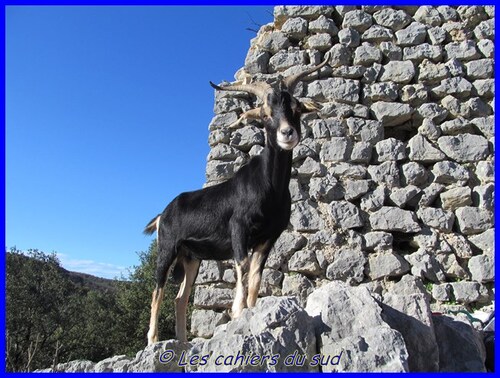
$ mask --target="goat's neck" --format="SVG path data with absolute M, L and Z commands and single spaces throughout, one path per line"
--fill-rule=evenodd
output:
M 272 145 L 266 144 L 263 152 L 264 166 L 264 174 L 269 180 L 273 189 L 277 194 L 281 194 L 288 189 L 290 180 L 292 163 L 292 151 L 287 151 Z

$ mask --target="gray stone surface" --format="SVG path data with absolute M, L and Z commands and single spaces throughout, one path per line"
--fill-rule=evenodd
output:
M 344 359 L 340 358 L 339 365 L 323 367 L 323 372 L 336 371 L 376 372 L 383 371 L 399 372 L 408 371 L 408 353 L 401 333 L 390 328 L 383 320 L 381 314 L 382 310 L 371 296 L 365 287 L 350 287 L 339 281 L 334 281 L 317 289 L 309 296 L 306 308 L 307 313 L 313 317 L 316 329 L 321 329 L 318 336 L 320 352 L 324 355 L 338 355 L 342 350 L 349 358 Z
M 302 201 L 292 204 L 291 211 L 291 215 L 290 222 L 296 231 L 306 231 L 304 232 L 318 231 L 324 227 L 324 221 L 320 216 L 316 207 L 311 201 Z
M 493 216 L 491 212 L 485 209 L 478 208 L 469 206 L 458 208 L 455 212 L 459 229 L 463 234 L 468 235 L 480 233 L 489 229 L 493 227 Z
M 273 371 L 318 371 L 308 365 L 315 353 L 315 334 L 311 319 L 299 305 L 296 299 L 291 297 L 266 297 L 258 300 L 255 308 L 244 311 L 240 317 L 216 329 L 213 337 L 201 346 L 201 355 L 211 355 L 206 365 L 199 365 L 197 371 L 202 372 L 210 371 L 215 372 L 223 371 L 228 372 Z M 239 363 L 234 359 L 232 363 L 218 364 L 215 358 L 220 355 L 233 356 L 239 351 L 240 355 L 248 356 L 257 355 L 261 356 L 266 355 L 271 356 L 277 354 L 284 357 L 293 354 L 296 349 L 298 353 L 307 355 L 307 362 L 302 366 L 285 366 L 285 358 L 278 358 L 275 365 L 271 359 L 262 359 L 255 365 L 241 363 L 242 357 Z
M 307 94 L 314 99 L 320 100 L 321 99 L 326 99 L 330 101 L 336 101 L 348 103 L 356 103 L 359 101 L 360 85 L 358 81 L 349 79 L 337 78 L 328 78 L 326 79 L 313 81 L 307 84 Z
M 361 250 L 357 248 L 340 248 L 334 255 L 334 260 L 327 268 L 326 275 L 329 280 L 340 280 L 348 283 L 349 284 L 358 284 L 363 281 L 364 277 L 365 263 L 366 265 L 367 259 Z
M 440 150 L 432 145 L 424 136 L 418 134 L 412 138 L 408 142 L 408 146 L 410 151 L 409 156 L 410 160 L 418 162 L 422 162 L 426 163 L 438 161 L 442 160 L 446 157 Z
M 418 186 L 423 184 L 427 181 L 428 174 L 425 168 L 421 164 L 414 162 L 409 162 L 402 165 L 402 177 L 406 185 L 413 185 Z
M 321 269 L 316 258 L 315 254 L 312 250 L 304 249 L 295 252 L 290 258 L 288 262 L 288 270 L 291 272 L 295 272 L 304 274 L 308 276 L 313 276 L 321 274 Z
M 347 229 L 351 228 L 355 228 L 363 226 L 363 221 L 359 212 L 358 208 L 353 204 L 347 201 L 335 201 L 331 203 L 329 210 L 332 222 L 336 227 L 341 228 Z
M 389 8 L 384 8 L 374 13 L 373 16 L 374 19 L 377 24 L 387 27 L 395 31 L 399 30 L 411 23 L 411 19 L 404 11 L 400 10 L 396 10 Z
M 427 35 L 427 31 L 426 26 L 419 22 L 413 22 L 405 28 L 400 30 L 395 33 L 397 40 L 397 44 L 401 46 L 405 46 L 418 45 L 424 43 Z
M 464 206 L 468 206 L 472 204 L 471 195 L 471 191 L 469 187 L 456 187 L 448 190 L 440 194 L 440 197 L 442 204 L 443 209 L 453 211 L 459 208 Z
M 417 215 L 426 226 L 432 227 L 444 232 L 451 232 L 455 218 L 453 212 L 444 210 L 439 208 L 426 207 L 418 210 Z
M 481 283 L 490 282 L 494 281 L 495 276 L 494 267 L 494 261 L 492 255 L 480 255 L 474 256 L 469 260 L 468 265 L 473 280 Z
M 434 372 L 439 371 L 439 352 L 432 319 L 430 305 L 425 295 L 419 293 L 402 295 L 398 293 L 389 292 L 383 296 L 382 313 L 383 319 L 394 329 L 401 333 L 405 341 L 409 356 L 408 361 L 409 370 L 413 372 Z
M 371 280 L 375 280 L 388 277 L 398 277 L 403 275 L 409 271 L 410 269 L 408 262 L 398 255 L 389 251 L 385 251 L 369 255 L 366 273 Z
M 459 162 L 470 162 L 483 160 L 489 153 L 488 141 L 484 137 L 470 134 L 462 134 L 455 136 L 442 136 L 438 141 L 440 149 L 450 158 Z
M 421 228 L 417 221 L 415 214 L 412 211 L 404 210 L 394 207 L 385 206 L 370 215 L 370 222 L 372 229 L 382 231 L 419 232 Z
M 381 72 L 380 81 L 385 81 L 394 82 L 400 84 L 407 84 L 412 80 L 416 73 L 414 65 L 411 61 L 391 61 L 384 65 Z
M 344 16 L 342 24 L 342 28 L 351 28 L 356 30 L 359 32 L 363 32 L 369 28 L 372 23 L 372 19 L 371 15 L 361 10 L 354 10 L 347 12 Z
M 397 161 L 406 159 L 407 157 L 405 145 L 403 142 L 394 138 L 388 138 L 378 142 L 375 146 L 375 149 L 377 153 L 377 158 L 379 162 L 390 161 Z
M 360 118 L 352 117 L 347 119 L 347 125 L 349 129 L 350 134 L 357 140 L 369 143 L 374 144 L 379 141 L 383 138 L 384 129 L 382 123 L 377 121 Z
M 380 101 L 371 105 L 370 109 L 373 113 L 374 117 L 381 122 L 384 127 L 401 125 L 402 124 L 410 119 L 413 113 L 413 109 L 407 104 L 394 103 L 390 102 Z
M 301 307 L 305 307 L 307 299 L 310 293 L 314 290 L 314 286 L 312 282 L 305 276 L 299 273 L 292 273 L 294 272 L 284 275 L 282 286 L 282 296 L 294 296 L 297 300 Z
M 281 29 L 282 32 L 286 34 L 289 38 L 294 39 L 300 40 L 304 38 L 307 34 L 308 26 L 308 21 L 301 17 L 296 17 L 294 18 L 290 18 L 286 20 Z
M 318 33 L 327 33 L 333 36 L 337 34 L 338 32 L 338 27 L 336 26 L 334 21 L 330 18 L 328 18 L 324 15 L 320 15 L 317 19 L 314 20 L 309 23 L 309 32 Z
M 191 332 L 196 335 L 200 337 L 206 338 L 210 338 L 213 334 L 215 328 L 219 325 L 226 323 L 230 318 L 223 312 L 216 312 L 212 310 L 203 310 L 193 310 L 191 317 Z
M 223 309 L 230 308 L 232 304 L 233 300 L 233 290 L 228 288 L 222 288 L 202 286 L 196 286 L 194 293 L 194 305 L 202 309 Z
M 144 350 L 137 352 L 136 357 L 129 363 L 128 372 L 181 372 L 182 368 L 177 363 L 177 359 L 183 351 L 186 351 L 190 349 L 191 345 L 190 343 L 183 343 L 176 340 L 169 340 L 165 341 L 161 341 L 146 347 Z M 165 360 L 165 352 L 169 355 L 173 354 L 173 358 L 169 361 Z
M 479 335 L 469 324 L 447 316 L 441 315 L 432 316 L 439 350 L 440 372 L 485 372 L 484 362 L 485 360 L 485 353 L 484 346 Z

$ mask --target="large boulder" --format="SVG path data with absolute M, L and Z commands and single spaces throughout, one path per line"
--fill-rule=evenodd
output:
M 408 353 L 401 333 L 393 329 L 386 324 L 381 316 L 382 310 L 370 294 L 366 287 L 351 287 L 340 281 L 334 281 L 317 289 L 309 296 L 306 307 L 307 313 L 313 317 L 317 335 L 320 355 L 340 356 L 334 362 L 321 367 L 323 372 L 404 372 L 409 371 L 408 360 Z
M 441 372 L 486 372 L 484 363 L 486 356 L 484 345 L 477 331 L 467 323 L 448 316 L 440 315 L 438 316 L 433 316 L 433 320 L 437 342 L 439 349 L 439 364 Z
M 240 317 L 226 324 L 217 327 L 212 338 L 204 343 L 199 349 L 202 357 L 208 355 L 207 363 L 198 366 L 197 371 L 227 372 L 286 371 L 318 371 L 317 366 L 310 366 L 313 357 L 316 353 L 316 339 L 312 320 L 306 312 L 300 307 L 296 298 L 292 297 L 276 297 L 270 296 L 258 300 L 254 308 L 244 310 Z M 294 354 L 300 358 L 304 357 L 303 363 L 296 359 L 294 363 L 289 363 Z

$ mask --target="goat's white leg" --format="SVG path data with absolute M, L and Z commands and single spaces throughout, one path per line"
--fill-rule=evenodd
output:
M 148 340 L 148 345 L 158 342 L 158 323 L 159 311 L 164 295 L 164 287 L 156 287 L 152 294 L 151 313 L 149 329 L 147 336 Z
M 246 306 L 247 291 L 246 284 L 245 274 L 247 262 L 247 257 L 241 262 L 236 264 L 237 281 L 236 286 L 236 292 L 235 297 L 232 308 L 232 315 L 233 319 L 239 317 L 241 313 Z
M 248 290 L 247 305 L 249 308 L 254 307 L 257 300 L 259 291 L 262 273 L 262 268 L 266 255 L 262 251 L 256 250 L 252 255 L 251 262 L 249 270 L 248 285 Z
M 201 260 L 195 259 L 183 262 L 184 272 L 184 278 L 179 290 L 177 297 L 175 299 L 176 330 L 176 338 L 180 341 L 187 341 L 187 336 L 186 315 L 188 302 L 192 287 L 197 275 Z

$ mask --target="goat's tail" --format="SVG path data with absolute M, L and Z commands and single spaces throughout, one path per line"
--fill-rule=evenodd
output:
M 157 231 L 160 219 L 161 214 L 159 214 L 150 221 L 146 226 L 143 232 L 146 235 L 151 235 L 156 231 Z

